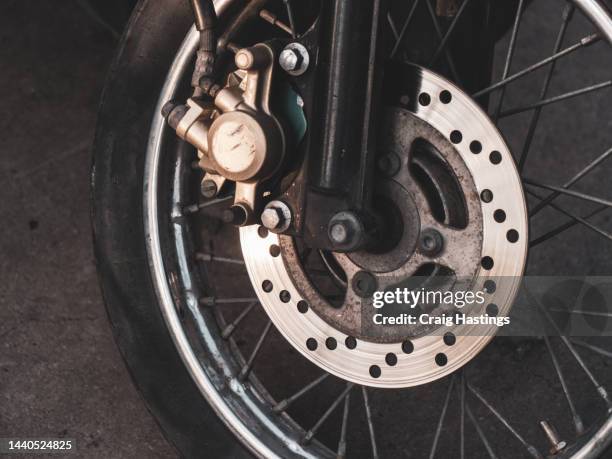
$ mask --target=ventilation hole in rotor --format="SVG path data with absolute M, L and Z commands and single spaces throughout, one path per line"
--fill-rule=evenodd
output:
M 443 339 L 444 343 L 448 346 L 453 346 L 456 342 L 456 338 L 454 334 L 450 332 L 448 332 L 444 334 Z
M 502 156 L 500 152 L 498 151 L 494 151 L 490 153 L 489 158 L 491 163 L 495 165 L 499 164 L 502 160 Z
M 431 100 L 431 98 L 429 94 L 425 93 L 421 93 L 418 98 L 419 102 L 422 106 L 427 106 L 430 104 Z
M 516 243 L 519 239 L 519 235 L 518 231 L 512 229 L 508 231 L 506 235 L 508 241 L 512 243 Z
M 392 353 L 388 353 L 385 357 L 385 362 L 390 366 L 394 366 L 397 364 L 398 360 L 396 354 Z
M 308 311 L 309 307 L 308 303 L 306 301 L 302 300 L 300 300 L 297 304 L 297 308 L 300 313 L 304 314 Z
M 405 340 L 402 344 L 402 351 L 407 354 L 411 354 L 414 350 L 414 346 L 412 342 L 409 340 Z
M 381 375 L 381 371 L 380 367 L 376 365 L 372 365 L 369 369 L 369 371 L 370 375 L 374 378 L 379 378 Z
M 267 293 L 271 292 L 273 289 L 273 283 L 269 280 L 264 280 L 262 283 L 262 289 Z
M 269 251 L 271 256 L 274 257 L 278 257 L 280 254 L 281 250 L 279 246 L 275 244 L 273 244 L 272 246 L 271 244 Z
M 450 135 L 450 139 L 452 143 L 457 144 L 461 143 L 463 137 L 461 132 L 457 130 L 453 130 Z
M 447 104 L 451 102 L 452 98 L 452 96 L 450 92 L 446 90 L 443 90 L 440 94 L 440 100 L 443 104 Z
M 282 302 L 287 303 L 291 300 L 291 296 L 289 292 L 287 290 L 283 290 L 279 293 L 279 297 Z
M 357 345 L 357 341 L 354 337 L 350 336 L 348 336 L 345 340 L 345 344 L 348 349 L 355 349 Z
M 496 290 L 496 285 L 495 281 L 492 280 L 488 280 L 484 282 L 484 288 L 486 292 L 486 293 L 491 294 L 495 292 Z
M 487 315 L 491 317 L 495 317 L 498 315 L 499 311 L 499 309 L 497 305 L 492 303 L 487 305 L 486 310 Z
M 470 151 L 475 154 L 478 154 L 482 152 L 482 145 L 479 141 L 475 140 L 470 143 Z
M 258 230 L 258 234 L 261 238 L 265 238 L 267 237 L 269 233 L 268 229 L 262 226 L 259 226 Z
M 336 339 L 332 337 L 328 337 L 325 342 L 326 346 L 329 350 L 335 350 L 337 347 L 337 343 Z
M 506 212 L 501 209 L 497 209 L 494 213 L 494 217 L 495 221 L 499 223 L 503 223 L 506 219 Z
M 486 256 L 482 258 L 481 262 L 481 266 L 486 270 L 490 270 L 492 269 L 494 265 L 494 261 L 491 257 L 487 256 Z
M 446 365 L 448 361 L 448 360 L 447 356 L 443 353 L 438 353 L 435 357 L 435 361 L 437 365 L 441 367 Z
M 493 199 L 493 194 L 491 190 L 487 189 L 486 189 L 481 192 L 481 200 L 486 203 L 490 203 Z
M 313 338 L 308 338 L 306 342 L 306 345 L 309 350 L 312 351 L 316 350 L 318 346 L 317 341 Z

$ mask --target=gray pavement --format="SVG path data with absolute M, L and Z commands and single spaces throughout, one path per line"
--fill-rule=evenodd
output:
M 115 346 L 100 295 L 93 260 L 89 219 L 89 179 L 90 155 L 98 103 L 106 72 L 116 45 L 115 39 L 71 1 L 4 0 L 0 5 L 0 191 L 0 425 L 0 436 L 57 437 L 76 438 L 79 457 L 172 457 L 176 454 L 163 437 L 131 382 L 124 364 Z

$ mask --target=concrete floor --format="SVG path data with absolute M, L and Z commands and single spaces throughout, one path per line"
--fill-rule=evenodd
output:
M 0 5 L 0 98 L 3 108 L 0 115 L 0 180 L 2 193 L 0 203 L 0 433 L 0 437 L 18 436 L 75 438 L 80 457 L 173 457 L 177 454 L 167 443 L 133 386 L 112 338 L 100 296 L 92 257 L 89 217 L 89 176 L 90 154 L 99 97 L 116 44 L 115 36 L 79 8 L 76 0 L 57 2 L 38 0 L 4 0 Z M 542 129 L 533 147 L 539 157 L 529 164 L 529 170 L 545 169 L 553 176 L 563 177 L 577 165 L 557 160 L 568 145 L 581 145 L 584 155 L 591 158 L 605 149 L 609 130 L 594 132 L 588 128 L 601 120 L 611 120 L 608 98 L 595 96 L 576 103 L 547 120 L 551 127 Z M 572 272 L 579 252 L 587 254 L 593 272 L 609 272 L 609 251 L 601 246 L 597 236 L 589 235 L 579 240 L 569 231 L 565 239 L 573 251 L 550 251 L 531 255 L 537 274 L 547 273 L 550 266 L 564 266 Z M 580 77 L 585 67 L 597 73 L 592 81 L 609 78 L 609 67 L 599 66 L 599 54 L 591 53 L 583 64 L 570 68 L 555 94 L 584 85 Z M 525 43 L 540 42 L 540 35 L 553 38 L 558 22 L 556 18 L 531 29 L 537 31 L 521 38 Z M 517 66 L 538 60 L 535 46 L 527 55 L 517 56 Z M 609 171 L 585 183 L 593 190 L 600 180 L 609 180 Z M 506 127 L 510 144 L 514 143 L 513 131 L 520 129 L 511 123 Z M 597 370 L 607 375 L 611 373 L 607 365 L 599 361 Z M 571 30 L 572 43 L 583 33 L 577 28 Z M 549 222 L 545 220 L 535 228 L 539 234 Z M 542 14 L 555 0 L 544 0 Z M 576 113 L 583 126 L 575 131 Z M 520 93 L 516 96 L 530 100 L 534 96 Z M 544 16 L 531 14 L 527 21 Z M 553 44 L 542 44 L 548 51 Z
M 1 186 L 0 217 L 0 425 L 0 437 L 74 437 L 80 457 L 174 457 L 176 453 L 165 440 L 134 387 L 113 341 L 100 295 L 93 260 L 89 219 L 89 178 L 90 154 L 98 104 L 106 73 L 116 45 L 115 39 L 72 1 L 4 0 L 0 6 L 0 133 L 0 180 Z

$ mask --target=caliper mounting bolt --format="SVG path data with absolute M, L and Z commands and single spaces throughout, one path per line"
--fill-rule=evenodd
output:
M 279 64 L 282 69 L 291 75 L 295 76 L 299 76 L 305 73 L 309 65 L 309 56 L 308 51 L 304 46 L 299 43 L 289 43 L 281 53 L 279 57 Z
M 279 233 L 286 231 L 289 227 L 291 223 L 291 210 L 283 201 L 272 201 L 267 204 L 261 215 L 261 221 L 263 226 L 272 232 Z

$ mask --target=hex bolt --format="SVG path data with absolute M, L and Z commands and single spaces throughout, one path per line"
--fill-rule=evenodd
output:
M 331 226 L 330 231 L 330 238 L 334 243 L 338 244 L 342 244 L 346 243 L 349 239 L 350 235 L 350 229 L 345 222 L 336 222 Z
M 284 218 L 282 211 L 280 209 L 271 207 L 266 209 L 262 212 L 261 219 L 263 226 L 270 230 L 278 229 L 282 225 Z
M 551 455 L 555 455 L 562 450 L 567 446 L 567 442 L 561 440 L 555 428 L 551 424 L 546 421 L 541 421 L 540 425 L 544 431 L 551 445 L 550 451 Z
M 398 156 L 392 153 L 390 153 L 382 156 L 378 159 L 377 164 L 378 169 L 384 176 L 388 177 L 392 177 L 397 174 L 401 166 L 401 162 Z
M 262 225 L 269 230 L 276 233 L 281 233 L 285 231 L 290 227 L 292 218 L 291 210 L 288 205 L 281 201 L 271 201 L 265 207 L 260 217 Z
M 367 298 L 371 297 L 377 288 L 377 281 L 375 277 L 370 273 L 366 271 L 358 271 L 353 277 L 351 284 L 353 290 L 359 297 L 363 298 Z
M 301 57 L 295 50 L 291 49 L 284 49 L 281 53 L 279 59 L 279 63 L 281 67 L 284 70 L 288 72 L 293 71 L 299 68 Z
M 358 215 L 351 211 L 341 211 L 334 215 L 329 222 L 328 227 L 328 235 L 329 239 L 333 245 L 335 250 L 344 251 L 356 250 L 363 245 L 365 237 L 365 231 L 363 223 Z
M 442 250 L 444 246 L 444 240 L 441 234 L 436 230 L 431 228 L 427 228 L 422 231 L 419 238 L 419 247 L 421 252 L 426 255 L 432 257 L 438 255 Z
M 279 57 L 279 65 L 283 70 L 291 75 L 296 76 L 302 75 L 308 68 L 310 58 L 307 49 L 299 43 L 289 43 L 281 53 Z
M 202 195 L 206 198 L 212 198 L 216 196 L 218 191 L 217 184 L 212 180 L 203 180 L 201 187 L 201 191 Z

